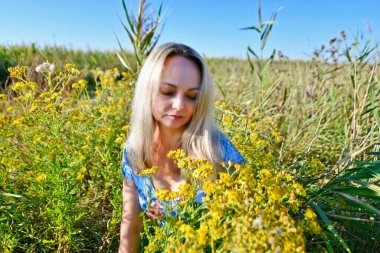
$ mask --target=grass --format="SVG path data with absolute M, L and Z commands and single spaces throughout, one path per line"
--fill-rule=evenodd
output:
M 0 246 L 5 251 L 42 251 L 113 250 L 117 248 L 121 206 L 120 148 L 127 134 L 129 115 L 128 107 L 133 91 L 133 75 L 123 72 L 115 52 L 86 52 L 53 47 L 40 48 L 33 46 L 0 47 L 1 102 L 0 107 L 0 137 L 1 227 Z M 354 41 L 352 51 L 346 52 L 342 49 L 334 54 L 346 57 L 345 61 L 334 61 L 330 53 L 319 52 L 318 56 L 308 61 L 274 60 L 266 71 L 265 78 L 259 80 L 246 60 L 229 58 L 206 58 L 218 91 L 218 100 L 222 103 L 217 110 L 218 123 L 249 160 L 261 169 L 271 164 L 274 169 L 286 171 L 306 188 L 307 196 L 302 200 L 301 217 L 309 206 L 317 213 L 322 232 L 321 236 L 306 236 L 308 250 L 316 250 L 324 246 L 328 250 L 358 250 L 369 244 L 374 252 L 379 246 L 376 241 L 379 221 L 378 179 L 379 171 L 378 159 L 379 123 L 380 93 L 378 52 L 365 42 Z M 56 64 L 56 69 L 51 76 L 35 72 L 36 66 L 46 61 Z M 14 69 L 11 79 L 8 66 L 26 65 L 26 69 Z M 247 121 L 256 126 L 247 131 Z M 273 133 L 278 133 L 279 141 L 273 141 Z M 333 238 L 342 237 L 343 244 Z

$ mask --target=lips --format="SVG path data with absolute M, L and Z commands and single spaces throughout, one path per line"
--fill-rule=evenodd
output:
M 177 120 L 182 118 L 185 116 L 179 115 L 168 115 L 168 117 L 174 120 Z

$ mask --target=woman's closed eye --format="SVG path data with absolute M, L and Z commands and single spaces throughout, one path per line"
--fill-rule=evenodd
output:
M 186 97 L 192 100 L 195 100 L 199 97 L 196 95 L 189 95 Z
M 169 91 L 161 90 L 160 93 L 165 96 L 172 97 L 176 95 L 176 92 L 172 91 Z M 199 97 L 198 96 L 197 94 L 193 95 L 195 94 L 188 94 L 190 95 L 186 95 L 186 99 L 187 98 L 191 100 L 195 100 Z
M 160 93 L 166 96 L 171 96 L 175 95 L 175 92 L 161 91 L 160 92 Z

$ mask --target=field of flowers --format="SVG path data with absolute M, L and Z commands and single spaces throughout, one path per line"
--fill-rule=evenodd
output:
M 222 131 L 227 134 L 249 163 L 248 165 L 224 164 L 216 181 L 208 181 L 212 166 L 205 161 L 191 160 L 179 150 L 170 154 L 180 168 L 186 172 L 188 182 L 179 192 L 157 191 L 159 199 L 183 198 L 177 208 L 168 207 L 168 213 L 175 211 L 177 216 L 168 216 L 164 224 L 156 220 L 144 219 L 143 249 L 148 252 L 282 252 L 359 251 L 376 252 L 379 248 L 379 177 L 380 173 L 379 152 L 379 108 L 380 94 L 378 61 L 366 62 L 373 54 L 352 56 L 353 60 L 345 64 L 325 62 L 322 57 L 306 62 L 276 61 L 263 73 L 265 78 L 259 79 L 244 60 L 232 59 L 207 59 L 218 90 L 218 97 L 215 104 L 217 122 Z M 136 76 L 122 70 L 114 54 L 108 53 L 106 64 L 101 67 L 86 66 L 74 56 L 80 54 L 85 59 L 95 53 L 81 53 L 58 49 L 53 57 L 42 57 L 53 49 L 31 49 L 26 47 L 2 48 L 2 84 L 0 98 L 0 246 L 1 252 L 66 252 L 89 251 L 113 252 L 117 250 L 121 212 L 121 148 L 125 141 L 129 127 L 129 108 Z M 197 206 L 191 200 L 201 184 L 207 194 L 203 205 Z
M 342 30 L 339 37 L 331 39 L 328 45 L 316 50 L 309 61 L 289 61 L 281 53 L 275 58 L 275 49 L 269 58 L 263 58 L 262 53 L 277 15 L 275 11 L 268 22 L 262 22 L 260 4 L 258 0 L 258 25 L 244 28 L 258 33 L 261 52 L 256 52 L 248 46 L 247 60 L 206 58 L 218 91 L 215 115 L 219 127 L 231 140 L 249 163 L 242 165 L 229 163 L 220 165 L 217 179 L 209 180 L 214 170 L 208 161 L 189 159 L 182 150 L 171 151 L 168 155 L 186 175 L 186 182 L 177 193 L 164 190 L 156 192 L 158 199 L 179 201 L 175 207 L 168 204 L 164 221 L 149 219 L 144 215 L 144 230 L 141 235 L 143 252 L 379 252 L 380 220 L 380 141 L 380 108 L 379 51 L 377 45 L 359 35 L 351 42 Z M 148 1 L 141 0 L 136 16 L 127 9 L 126 1 L 121 0 L 127 21 L 123 26 L 134 49 L 132 53 L 126 52 L 117 37 L 121 52 L 85 52 L 56 47 L 18 46 L 0 47 L 0 251 L 5 252 L 116 252 L 118 247 L 122 197 L 121 150 L 128 135 L 130 106 L 137 74 L 145 58 L 158 42 L 157 29 L 161 20 L 161 6 L 156 16 L 147 11 Z M 193 201 L 200 186 L 206 193 L 201 206 Z M 154 168 L 139 172 L 148 175 L 155 172 Z

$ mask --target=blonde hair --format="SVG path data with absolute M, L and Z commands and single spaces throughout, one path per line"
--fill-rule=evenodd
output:
M 181 56 L 191 60 L 199 67 L 201 75 L 201 83 L 195 111 L 190 121 L 187 125 L 182 135 L 181 142 L 182 148 L 190 157 L 206 159 L 215 165 L 222 162 L 222 151 L 219 140 L 221 134 L 215 125 L 213 114 L 214 102 L 214 89 L 210 73 L 206 64 L 200 55 L 193 49 L 183 44 L 171 43 L 166 43 L 154 49 L 146 60 L 141 70 L 136 84 L 131 113 L 131 127 L 129 136 L 126 145 L 127 156 L 130 163 L 135 170 L 146 168 L 146 161 L 152 158 L 151 149 L 155 128 L 155 120 L 152 115 L 152 110 L 153 102 L 158 92 L 165 61 L 170 56 Z

